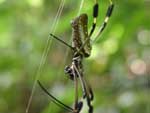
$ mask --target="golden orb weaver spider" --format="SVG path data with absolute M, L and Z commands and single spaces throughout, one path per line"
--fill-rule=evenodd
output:
M 83 99 L 86 98 L 87 104 L 89 108 L 88 113 L 93 113 L 93 106 L 91 105 L 91 101 L 92 101 L 94 97 L 92 89 L 88 83 L 86 81 L 83 75 L 83 67 L 82 63 L 83 59 L 90 56 L 91 52 L 92 46 L 90 42 L 91 41 L 90 39 L 95 29 L 98 15 L 98 5 L 99 7 L 97 0 L 95 0 L 96 2 L 93 8 L 93 23 L 92 28 L 90 31 L 90 33 L 88 33 L 88 17 L 86 13 L 80 15 L 74 19 L 73 19 L 71 24 L 72 28 L 72 45 L 67 44 L 67 43 L 56 36 L 52 34 L 50 34 L 51 37 L 56 39 L 62 43 L 70 48 L 73 52 L 72 64 L 68 66 L 65 67 L 65 73 L 68 74 L 69 78 L 74 81 L 75 85 L 75 97 L 74 108 L 72 108 L 68 106 L 56 98 L 48 92 L 40 82 L 38 79 L 38 83 L 41 88 L 42 88 L 45 93 L 49 95 L 54 103 L 60 106 L 73 113 L 80 113 L 81 110 L 83 106 L 83 102 L 82 101 L 78 101 L 78 77 L 79 79 L 82 87 L 83 93 Z M 109 0 L 110 4 L 107 10 L 105 19 L 96 36 L 96 38 L 101 35 L 102 31 L 104 30 L 111 15 L 114 7 L 114 5 L 111 0 Z

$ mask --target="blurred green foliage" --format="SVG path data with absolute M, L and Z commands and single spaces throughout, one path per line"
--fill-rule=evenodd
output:
M 35 78 L 38 75 L 43 84 L 45 84 L 49 91 L 59 99 L 68 105 L 73 105 L 74 89 L 73 82 L 69 80 L 63 71 L 66 64 L 71 60 L 69 57 L 69 49 L 55 40 L 50 40 L 50 48 L 46 57 L 42 60 L 42 64 L 40 64 L 47 42 L 48 36 L 52 28 L 57 11 L 62 0 L 0 0 L 0 113 L 24 113 L 31 93 Z M 93 46 L 91 57 L 84 61 L 84 71 L 86 79 L 90 82 L 94 92 L 95 98 L 93 103 L 94 107 L 94 113 L 150 113 L 150 100 L 149 96 L 150 80 L 150 15 L 150 0 L 113 0 L 115 6 L 113 14 L 106 28 L 101 37 Z M 69 43 L 71 38 L 71 30 L 70 21 L 77 16 L 81 0 L 66 0 L 64 4 L 63 10 L 57 24 L 55 26 L 55 34 L 64 40 Z M 66 111 L 52 103 L 46 94 L 37 86 L 30 106 L 29 113 L 65 113 Z M 99 15 L 97 25 L 97 31 L 104 19 L 107 8 L 109 4 L 108 0 L 98 0 L 99 6 Z M 85 0 L 80 13 L 87 13 L 89 17 L 89 30 L 92 23 L 92 8 L 95 0 Z

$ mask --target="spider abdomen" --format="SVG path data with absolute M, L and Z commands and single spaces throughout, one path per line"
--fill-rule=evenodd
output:
M 73 22 L 71 23 L 72 27 L 72 38 L 73 36 L 72 46 L 74 47 L 78 54 L 82 55 L 82 56 L 86 57 L 90 56 L 91 52 L 91 48 L 90 39 L 88 36 L 88 24 L 87 26 L 88 22 L 88 18 L 87 14 L 82 14 L 71 21 Z

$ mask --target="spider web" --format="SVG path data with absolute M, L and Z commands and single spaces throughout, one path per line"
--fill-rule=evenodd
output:
M 52 40 L 51 39 L 49 35 L 47 38 L 46 44 L 44 48 L 44 49 L 39 65 L 35 75 L 35 78 L 31 92 L 27 105 L 25 112 L 25 113 L 29 113 L 29 111 L 33 97 L 36 87 L 37 83 L 37 81 L 41 75 L 42 74 L 42 70 L 45 64 L 46 58 L 47 60 L 48 53 L 51 47 Z M 66 0 L 61 0 L 61 2 L 59 6 L 58 10 L 54 19 L 53 22 L 50 32 L 50 33 L 55 34 L 56 29 L 61 15 L 63 10 L 64 6 Z M 84 0 L 81 0 L 80 6 L 78 11 L 77 16 L 79 15 L 83 6 Z M 65 56 L 63 61 L 66 62 L 67 59 Z M 68 49 L 65 55 L 66 56 L 68 55 Z
M 46 58 L 47 58 L 48 52 L 50 50 L 50 46 L 52 42 L 52 39 L 51 41 L 49 36 L 48 36 L 46 44 L 44 48 L 44 52 L 43 52 L 41 60 L 35 76 L 35 78 L 32 89 L 31 94 L 29 98 L 26 110 L 26 113 L 29 113 L 29 109 L 32 101 L 36 86 L 37 81 L 41 74 L 43 66 L 44 66 Z M 52 25 L 52 27 L 50 31 L 52 33 L 54 33 L 56 29 L 56 27 L 58 23 L 58 21 L 62 12 L 64 6 L 65 0 L 61 0 L 61 2 L 56 15 L 54 21 Z

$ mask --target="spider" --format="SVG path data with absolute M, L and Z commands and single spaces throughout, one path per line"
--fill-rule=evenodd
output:
M 89 33 L 88 32 L 88 17 L 86 13 L 84 13 L 73 19 L 71 23 L 72 29 L 72 45 L 67 44 L 67 43 L 58 37 L 52 34 L 49 35 L 53 38 L 54 38 L 62 43 L 68 47 L 73 51 L 72 63 L 69 65 L 65 67 L 65 72 L 72 81 L 73 79 L 75 86 L 75 97 L 74 108 L 72 108 L 66 105 L 60 101 L 48 92 L 40 82 L 38 79 L 38 83 L 40 86 L 44 91 L 46 93 L 50 96 L 53 102 L 62 107 L 73 113 L 80 113 L 81 110 L 83 106 L 83 102 L 82 101 L 78 101 L 78 77 L 79 79 L 82 87 L 83 95 L 83 99 L 85 99 L 86 97 L 87 104 L 89 108 L 88 113 L 93 113 L 93 106 L 91 105 L 91 101 L 92 101 L 94 97 L 92 89 L 85 79 L 83 75 L 83 67 L 82 63 L 83 59 L 89 57 L 91 54 L 92 45 L 91 44 L 91 37 L 95 29 L 98 15 L 98 11 L 99 7 L 97 0 L 95 0 L 95 4 L 93 7 L 93 24 L 91 29 Z M 111 15 L 114 7 L 114 5 L 111 0 L 109 0 L 110 4 L 108 7 L 104 21 L 98 32 L 96 36 L 96 38 L 100 36 L 103 30 L 104 30 Z

